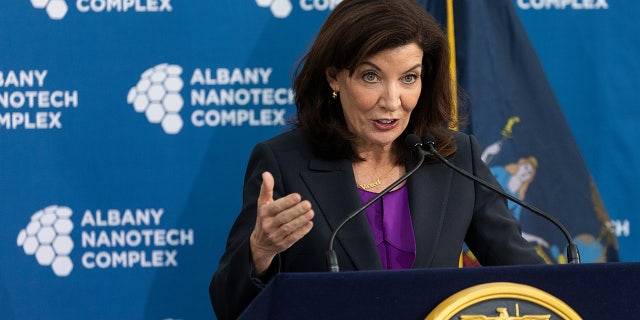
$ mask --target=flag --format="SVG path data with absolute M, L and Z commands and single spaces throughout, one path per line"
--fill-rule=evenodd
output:
M 619 261 L 616 238 L 608 215 L 547 78 L 511 0 L 423 0 L 419 1 L 441 24 L 455 43 L 455 67 L 458 84 L 468 98 L 468 103 L 460 106 L 468 116 L 467 125 L 459 129 L 476 136 L 484 148 L 482 157 L 506 192 L 538 208 L 559 220 L 568 230 L 580 250 L 582 263 Z M 540 255 L 549 263 L 566 263 L 566 240 L 561 231 L 549 222 L 509 201 L 509 208 L 521 224 L 524 237 L 535 245 Z M 465 265 L 475 265 L 473 254 L 468 252 L 463 255 Z

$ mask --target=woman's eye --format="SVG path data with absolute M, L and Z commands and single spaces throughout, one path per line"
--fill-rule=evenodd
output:
M 411 74 L 403 77 L 403 82 L 407 84 L 411 84 L 417 81 L 418 77 L 416 74 Z
M 368 72 L 363 75 L 363 79 L 368 82 L 375 82 L 378 78 L 376 74 L 372 72 Z

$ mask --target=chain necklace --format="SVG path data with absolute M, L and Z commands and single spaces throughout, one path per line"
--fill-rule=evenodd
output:
M 363 190 L 369 190 L 378 186 L 382 184 L 382 178 L 386 177 L 389 173 L 395 169 L 395 166 L 392 166 L 392 167 L 388 172 L 381 176 L 377 178 L 374 182 L 370 183 L 366 183 L 358 184 L 357 182 L 358 187 Z
M 381 183 L 381 178 L 377 178 L 373 183 L 365 184 L 367 183 L 359 184 L 358 183 L 358 187 L 364 190 L 368 190 L 380 185 Z

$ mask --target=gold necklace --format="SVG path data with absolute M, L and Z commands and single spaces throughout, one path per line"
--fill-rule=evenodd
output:
M 358 184 L 358 187 L 364 190 L 368 190 L 380 185 L 381 183 L 381 178 L 376 179 L 373 183 L 365 184 L 367 183 L 362 184 Z
M 381 178 L 386 177 L 389 173 L 395 169 L 395 166 L 391 166 L 393 167 L 387 172 L 383 175 L 377 178 L 374 182 L 370 183 L 367 183 L 357 184 L 360 189 L 367 190 L 374 188 L 382 184 Z

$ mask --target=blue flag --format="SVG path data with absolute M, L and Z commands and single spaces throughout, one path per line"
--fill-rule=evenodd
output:
M 484 147 L 483 160 L 487 163 L 505 191 L 553 216 L 565 225 L 580 250 L 582 262 L 619 261 L 617 242 L 607 213 L 533 47 L 510 0 L 455 0 L 450 11 L 446 0 L 421 0 L 421 4 L 446 27 L 447 18 L 454 20 L 457 81 L 469 100 L 465 105 L 468 122 L 463 130 L 476 136 Z M 550 263 L 566 263 L 566 240 L 561 232 L 551 223 L 509 201 L 509 208 L 522 225 L 523 236 L 536 245 L 539 254 Z M 472 254 L 467 252 L 463 255 L 466 266 L 476 264 Z

